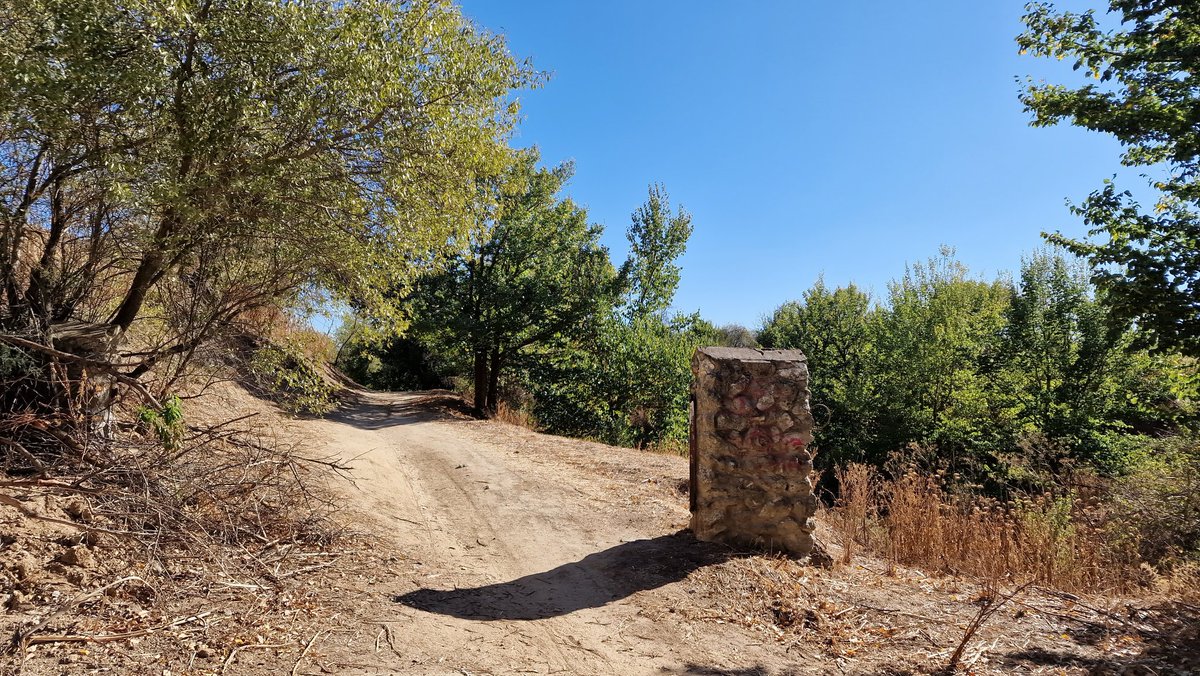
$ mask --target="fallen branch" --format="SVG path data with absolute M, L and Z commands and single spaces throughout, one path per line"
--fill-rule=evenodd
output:
M 97 635 L 73 634 L 33 636 L 26 639 L 26 645 L 62 642 L 75 642 L 100 643 L 144 636 L 157 631 L 198 621 L 210 615 L 213 611 L 207 611 L 198 614 L 178 619 L 169 623 L 143 629 L 115 634 Z
M 260 412 L 254 412 L 231 419 L 227 420 L 199 431 L 185 438 L 184 442 L 190 442 L 203 437 L 211 436 L 219 430 L 235 423 L 260 415 Z
M 0 488 L 50 488 L 91 495 L 100 495 L 101 491 L 85 488 L 72 484 L 57 480 L 49 479 L 32 479 L 25 480 L 0 481 Z
M 316 633 L 308 642 L 297 659 L 291 671 L 291 676 L 296 676 L 301 663 L 319 637 L 326 633 L 330 630 L 323 630 Z
M 1020 586 L 1004 597 L 999 597 L 994 594 L 983 604 L 973 620 L 968 625 L 962 639 L 953 653 L 945 670 L 946 673 L 953 673 L 956 669 L 969 642 L 988 619 L 1013 598 L 1032 585 L 1031 581 Z M 974 658 L 977 660 L 982 652 Z
M 254 644 L 238 646 L 232 649 L 222 664 L 218 673 L 224 673 L 227 668 L 232 662 L 237 654 L 242 650 L 257 649 L 285 648 L 290 644 Z
M 292 456 L 289 456 L 295 459 L 328 467 L 336 471 L 343 472 L 353 471 L 353 466 L 344 465 L 336 461 L 329 461 L 304 457 L 305 456 L 296 455 Z
M 389 623 L 382 623 L 382 629 L 386 642 L 393 653 L 399 657 L 403 658 L 404 656 L 396 647 L 393 638 L 391 629 Z M 376 652 L 378 652 L 378 639 L 377 637 L 376 648 Z
M 1038 591 L 1051 596 L 1075 605 L 1127 627 L 1132 627 L 1139 631 L 1147 631 L 1154 632 L 1153 628 L 1148 629 L 1117 614 L 1105 609 L 1100 608 L 1090 605 L 1077 595 L 1062 591 L 1045 588 L 1038 588 Z
M 927 616 L 896 609 L 878 607 L 860 603 L 856 605 L 861 608 L 887 614 L 893 614 L 920 620 L 926 622 L 936 624 L 942 621 Z
M 37 472 L 39 477 L 44 477 L 48 474 L 45 465 L 21 444 L 14 440 L 0 437 L 0 445 L 4 445 L 15 450 L 20 455 L 32 464 Z

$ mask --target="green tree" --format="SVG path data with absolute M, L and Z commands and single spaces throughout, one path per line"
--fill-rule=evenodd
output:
M 999 280 L 991 283 L 971 278 L 966 267 L 954 258 L 952 249 L 943 248 L 940 256 L 909 268 L 903 278 L 890 284 L 888 305 L 879 318 L 875 346 L 878 351 L 876 385 L 879 389 L 879 449 L 896 450 L 913 441 L 937 445 L 944 459 L 959 469 L 975 469 L 988 452 L 995 451 L 1002 440 L 994 407 L 988 392 L 1012 288 Z
M 1109 0 L 1108 13 L 1120 24 L 1112 30 L 1104 28 L 1093 13 L 1060 12 L 1048 3 L 1031 3 L 1023 19 L 1027 30 L 1017 38 L 1022 52 L 1068 60 L 1096 82 L 1075 87 L 1029 82 L 1021 98 L 1037 127 L 1065 122 L 1114 136 L 1126 149 L 1120 161 L 1127 166 L 1163 167 L 1167 176 L 1151 183 L 1160 195 L 1152 212 L 1147 212 L 1130 194 L 1109 181 L 1073 209 L 1091 229 L 1091 241 L 1075 240 L 1056 233 L 1049 239 L 1088 259 L 1094 268 L 1093 278 L 1119 319 L 1135 321 L 1148 342 L 1200 356 L 1200 127 L 1196 123 L 1200 108 L 1200 5 L 1180 0 Z
M 608 311 L 619 292 L 621 280 L 609 261 L 607 250 L 599 244 L 600 226 L 588 223 L 586 211 L 568 199 L 556 197 L 573 170 L 568 164 L 552 170 L 538 168 L 536 150 L 516 154 L 507 172 L 482 184 L 483 204 L 495 206 L 477 210 L 477 221 L 461 251 L 452 256 L 443 270 L 420 281 L 411 302 L 418 329 L 437 345 L 454 350 L 469 360 L 474 384 L 474 406 L 479 415 L 494 413 L 498 407 L 500 378 L 524 353 L 583 334 L 593 319 Z
M 1023 429 L 1051 438 L 1074 452 L 1096 459 L 1098 434 L 1106 428 L 1121 427 L 1126 391 L 1120 387 L 1121 376 L 1130 367 L 1128 334 L 1110 321 L 1104 308 L 1094 298 L 1084 269 L 1057 254 L 1040 251 L 1023 261 L 1019 284 L 1008 309 L 1001 350 L 1004 383 L 1015 404 L 1012 412 L 1016 423 Z
M 801 349 L 808 359 L 812 407 L 819 426 L 815 437 L 819 462 L 825 467 L 866 459 L 873 446 L 875 407 L 872 381 L 875 352 L 873 348 L 875 313 L 868 294 L 851 285 L 830 290 L 821 278 L 804 293 L 802 300 L 785 303 L 775 310 L 757 335 L 764 348 Z
M 7 34 L 0 47 L 0 278 L 3 289 L 2 329 L 33 335 L 67 319 L 95 322 L 110 334 L 125 334 L 151 305 L 169 321 L 193 329 L 158 347 L 156 353 L 186 352 L 213 330 L 251 309 L 289 299 L 304 287 L 321 286 L 384 319 L 398 318 L 383 290 L 403 282 L 459 228 L 474 200 L 474 176 L 494 171 L 505 155 L 504 140 L 516 117 L 508 92 L 533 80 L 532 72 L 509 57 L 502 41 L 473 27 L 453 6 L 439 0 L 284 3 L 267 0 L 194 0 L 166 4 L 141 0 L 35 0 L 2 5 L 0 20 Z
M 729 347 L 750 348 L 756 348 L 760 346 L 755 333 L 746 327 L 739 324 L 727 324 L 718 328 L 719 336 L 718 344 Z
M 626 308 L 627 317 L 631 319 L 664 312 L 669 306 L 680 281 L 680 268 L 675 262 L 684 252 L 692 231 L 691 216 L 681 208 L 672 213 L 669 197 L 661 184 L 650 185 L 648 200 L 632 214 L 627 236 L 630 246 L 630 256 L 626 266 L 630 287 Z
M 681 276 L 676 260 L 683 253 L 692 230 L 689 215 L 681 209 L 672 213 L 664 187 L 653 185 L 647 201 L 633 214 L 627 234 L 631 253 L 618 275 L 617 286 L 623 293 L 619 301 L 598 316 L 585 340 L 574 340 L 547 355 L 530 372 L 530 387 L 534 391 L 536 419 L 550 431 L 600 438 L 611 443 L 642 446 L 686 439 L 691 356 L 697 346 L 720 343 L 724 338 L 721 332 L 696 314 L 666 317 Z
M 615 311 L 598 323 L 597 330 L 587 341 L 550 353 L 530 366 L 530 386 L 534 394 L 536 420 L 549 431 L 604 440 L 609 443 L 640 447 L 684 442 L 688 432 L 688 406 L 691 382 L 691 357 L 697 347 L 719 343 L 721 334 L 715 327 L 695 314 L 666 319 L 656 316 L 627 320 Z

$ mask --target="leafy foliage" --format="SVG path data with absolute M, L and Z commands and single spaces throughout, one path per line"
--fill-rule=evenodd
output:
M 672 214 L 668 195 L 662 185 L 650 185 L 647 201 L 632 214 L 627 236 L 630 246 L 630 257 L 626 265 L 630 284 L 625 313 L 631 320 L 664 312 L 669 306 L 680 281 L 680 269 L 674 262 L 684 251 L 692 231 L 691 216 L 681 208 Z
M 570 200 L 556 197 L 573 171 L 568 164 L 552 170 L 538 169 L 536 150 L 516 154 L 506 172 L 480 184 L 491 206 L 480 210 L 470 235 L 441 271 L 421 279 L 410 301 L 419 332 L 464 363 L 469 360 L 474 379 L 475 409 L 480 413 L 496 412 L 502 372 L 517 365 L 526 352 L 557 340 L 568 340 L 588 330 L 589 321 L 613 301 L 620 283 L 599 240 L 600 228 L 588 222 L 586 211 Z
M 250 371 L 258 385 L 274 397 L 290 412 L 323 415 L 334 409 L 336 389 L 321 373 L 318 366 L 293 344 L 268 343 L 254 351 L 249 363 Z
M 62 417 L 68 399 L 85 412 L 112 408 L 117 394 L 133 389 L 144 399 L 162 398 L 217 338 L 254 332 L 253 321 L 318 295 L 355 308 L 385 334 L 404 327 L 399 301 L 416 277 L 429 271 L 450 241 L 465 234 L 469 215 L 480 206 L 477 179 L 495 174 L 508 159 L 507 139 L 519 113 L 511 91 L 536 84 L 540 76 L 510 55 L 502 39 L 474 27 L 449 0 L 361 0 L 302 2 L 267 0 L 34 0 L 0 3 L 0 257 L 0 334 L 31 342 L 36 365 L 67 365 L 0 392 L 0 426 L 11 426 L 12 441 L 42 451 L 71 436 L 85 446 L 95 426 Z M 298 407 L 317 411 L 329 406 L 308 368 L 269 351 L 260 357 L 272 385 L 292 392 Z
M 412 334 L 400 337 L 387 337 L 373 343 L 364 343 L 362 337 L 351 337 L 351 342 L 336 364 L 352 379 L 378 389 L 395 391 L 437 389 L 445 386 L 446 382 L 439 372 L 444 359 L 435 353 L 421 340 Z
M 271 0 L 197 0 L 180 3 L 39 0 L 3 5 L 6 38 L 0 48 L 0 277 L 3 328 L 37 335 L 53 323 L 74 320 L 104 323 L 123 335 L 151 307 L 170 324 L 190 327 L 161 351 L 184 353 L 219 327 L 256 308 L 293 300 L 301 289 L 320 286 L 386 325 L 402 320 L 385 289 L 405 284 L 461 227 L 475 203 L 474 179 L 499 167 L 508 153 L 503 142 L 516 117 L 508 93 L 537 79 L 527 67 L 512 60 L 500 39 L 472 27 L 453 6 L 439 0 L 282 3 Z
M 1117 30 L 1104 30 L 1094 13 L 1059 12 L 1048 3 L 1032 3 L 1023 19 L 1027 30 L 1017 39 L 1021 49 L 1039 56 L 1069 59 L 1095 82 L 1073 88 L 1058 84 L 1028 83 L 1021 99 L 1039 127 L 1065 122 L 1114 136 L 1126 149 L 1120 161 L 1127 166 L 1164 167 L 1167 177 L 1151 182 L 1160 199 L 1149 213 L 1128 193 L 1109 181 L 1073 209 L 1091 228 L 1092 241 L 1074 240 L 1056 233 L 1050 239 L 1091 261 L 1095 281 L 1119 318 L 1137 321 L 1146 343 L 1165 349 L 1176 348 L 1194 356 L 1200 353 L 1200 128 L 1194 123 L 1200 106 L 1200 9 L 1194 3 L 1141 0 L 1110 0 L 1107 11 L 1121 23 Z
M 149 429 L 159 440 L 166 451 L 177 451 L 181 446 L 186 429 L 181 401 L 175 394 L 165 400 L 158 409 L 147 406 L 139 407 L 137 413 L 138 421 Z
M 726 347 L 755 348 L 760 347 L 759 340 L 755 333 L 746 327 L 739 324 L 729 324 L 721 326 L 716 330 L 720 333 L 719 344 Z
M 647 201 L 633 214 L 627 233 L 631 254 L 617 275 L 613 290 L 624 291 L 623 297 L 609 296 L 607 305 L 595 315 L 592 330 L 581 339 L 563 341 L 554 353 L 540 355 L 541 363 L 530 364 L 528 385 L 534 396 L 534 416 L 547 430 L 599 438 L 607 442 L 641 447 L 668 445 L 678 448 L 686 438 L 691 356 L 697 346 L 720 342 L 722 334 L 697 315 L 669 317 L 665 316 L 679 283 L 679 270 L 674 260 L 683 253 L 692 230 L 689 215 L 682 208 L 672 214 L 665 188 L 651 185 Z
M 697 315 L 678 316 L 670 320 L 648 317 L 628 322 L 615 313 L 600 324 L 599 332 L 588 343 L 555 353 L 543 362 L 530 367 L 529 380 L 535 403 L 535 418 L 549 431 L 598 438 L 609 443 L 638 447 L 672 445 L 676 448 L 687 438 L 688 428 L 687 414 L 691 380 L 691 357 L 697 347 L 719 343 L 720 333 Z
M 1188 358 L 1154 355 L 1134 347 L 1135 340 L 1096 299 L 1081 264 L 1053 251 L 1038 252 L 1024 262 L 1018 283 L 977 280 L 947 251 L 925 264 L 912 266 L 903 278 L 891 284 L 886 302 L 873 307 L 868 296 L 852 286 L 830 290 L 819 280 L 800 301 L 782 304 L 758 333 L 765 347 L 801 348 L 809 358 L 819 464 L 827 468 L 863 461 L 900 472 L 915 467 L 925 471 L 945 470 L 998 491 L 1047 481 L 1081 463 L 1113 475 L 1130 467 L 1147 434 L 1165 434 L 1195 423 L 1195 367 Z
M 874 333 L 878 315 L 867 294 L 853 285 L 831 290 L 819 279 L 812 287 L 804 292 L 802 300 L 784 303 L 773 314 L 758 333 L 758 339 L 766 348 L 801 348 L 808 359 L 812 405 L 821 429 L 820 437 L 826 463 L 839 464 L 866 459 L 862 454 L 874 444 L 870 438 L 878 394 L 869 369 L 874 349 Z
M 995 429 L 987 396 L 989 362 L 993 361 L 997 340 L 1011 292 L 1003 282 L 990 283 L 970 278 L 966 267 L 954 259 L 951 250 L 946 249 L 926 264 L 913 265 L 902 279 L 890 284 L 888 305 L 877 321 L 875 354 L 879 364 L 875 377 L 881 403 L 879 440 L 883 448 L 896 449 L 915 439 L 941 445 L 952 466 L 958 466 L 961 452 L 969 448 L 985 453 Z
M 637 446 L 680 445 L 686 437 L 691 355 L 698 345 L 720 343 L 728 337 L 697 316 L 667 316 L 681 274 L 674 260 L 683 252 L 691 232 L 690 217 L 681 209 L 673 211 L 663 186 L 651 186 L 646 202 L 634 213 L 627 233 L 631 246 L 630 258 L 617 269 L 599 242 L 600 226 L 588 223 L 586 212 L 572 201 L 557 196 L 572 173 L 570 165 L 538 169 L 536 150 L 515 153 L 507 170 L 478 184 L 483 197 L 470 235 L 442 270 L 420 279 L 405 305 L 413 316 L 412 332 L 402 341 L 356 340 L 340 363 L 375 387 L 403 387 L 430 380 L 472 382 L 476 411 L 493 415 L 507 394 L 509 407 L 525 408 L 548 431 Z M 745 340 L 748 330 L 730 331 Z
M 1144 453 L 1113 493 L 1115 502 L 1109 529 L 1115 540 L 1136 550 L 1140 557 L 1151 561 L 1191 559 L 1193 564 L 1200 561 L 1200 441 L 1185 436 L 1147 443 L 1150 452 Z

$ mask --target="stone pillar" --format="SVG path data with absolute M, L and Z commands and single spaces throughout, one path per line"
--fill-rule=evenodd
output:
M 698 539 L 780 550 L 800 557 L 810 554 L 813 548 L 812 532 L 816 503 L 810 480 L 812 469 L 812 418 L 809 403 L 808 373 L 805 355 L 800 351 L 712 347 L 698 349 L 693 357 L 693 404 L 690 445 L 692 530 Z

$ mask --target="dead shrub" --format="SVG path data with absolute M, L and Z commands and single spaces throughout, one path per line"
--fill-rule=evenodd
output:
M 878 521 L 876 494 L 879 482 L 878 472 L 871 466 L 855 463 L 836 469 L 835 475 L 839 488 L 839 494 L 834 510 L 829 513 L 830 519 L 835 528 L 842 536 L 841 562 L 848 565 L 852 560 L 857 546 L 871 548 L 875 542 L 871 532 Z
M 519 406 L 509 404 L 506 400 L 501 400 L 498 404 L 496 413 L 493 417 L 494 420 L 532 430 L 537 430 L 536 420 L 531 411 L 526 408 Z
M 1068 489 L 1061 492 L 1019 497 L 1007 502 L 947 486 L 941 474 L 925 475 L 910 471 L 894 479 L 883 478 L 873 467 L 853 463 L 836 471 L 841 493 L 827 519 L 843 540 L 842 563 L 849 563 L 856 549 L 888 558 L 891 563 L 915 566 L 944 573 L 970 575 L 991 580 L 1033 582 L 1068 591 L 1110 591 L 1128 593 L 1154 587 L 1179 590 L 1194 582 L 1198 567 L 1188 562 L 1168 564 L 1166 559 L 1150 561 L 1113 534 L 1114 516 L 1093 497 L 1082 498 Z
M 254 613 L 284 597 L 291 580 L 337 559 L 326 552 L 341 534 L 330 516 L 335 506 L 322 490 L 322 475 L 346 469 L 333 460 L 309 457 L 294 445 L 276 438 L 254 413 L 227 420 L 215 409 L 206 421 L 188 411 L 190 399 L 169 398 L 161 405 L 118 401 L 107 413 L 107 424 L 101 429 L 84 407 L 72 406 L 60 411 L 57 418 L 9 411 L 0 417 L 0 437 L 24 439 L 17 453 L 14 440 L 1 449 L 9 493 L 0 493 L 33 523 L 45 517 L 20 505 L 24 490 L 64 499 L 80 533 L 77 544 L 104 555 L 104 574 L 141 581 L 108 591 L 108 597 L 154 592 L 137 602 L 163 608 L 179 603 L 219 603 L 235 614 Z M 72 626 L 119 621 L 106 604 L 91 604 L 77 612 L 62 614 L 53 626 L 39 624 L 16 626 L 11 643 L 0 648 L 21 655 L 29 644 L 43 641 L 35 635 Z M 33 577 L 17 591 L 25 598 L 53 598 Z M 91 586 L 100 581 L 89 576 L 71 584 Z M 81 382 L 62 391 L 79 391 Z

